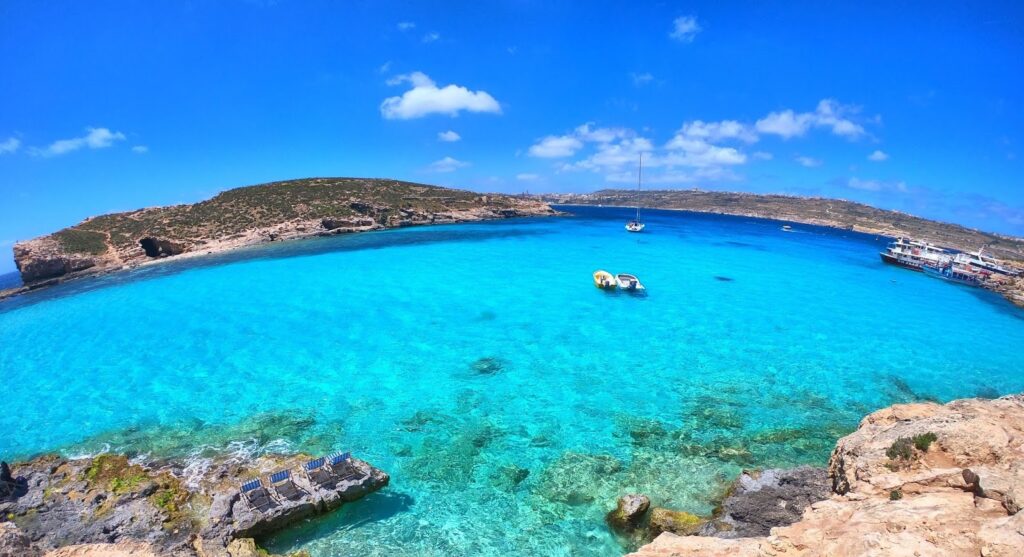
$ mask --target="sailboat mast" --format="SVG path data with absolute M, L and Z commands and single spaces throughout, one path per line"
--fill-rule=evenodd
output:
M 640 161 L 638 173 L 638 191 L 636 213 L 636 221 L 639 222 L 639 212 L 641 199 L 640 196 L 640 192 L 642 181 L 642 153 L 640 153 Z

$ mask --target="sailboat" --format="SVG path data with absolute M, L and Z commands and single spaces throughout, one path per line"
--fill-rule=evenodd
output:
M 645 226 L 640 220 L 640 190 L 642 182 L 642 153 L 640 156 L 640 165 L 638 173 L 638 182 L 636 215 L 635 219 L 627 223 L 625 229 L 630 232 L 640 232 L 644 230 Z

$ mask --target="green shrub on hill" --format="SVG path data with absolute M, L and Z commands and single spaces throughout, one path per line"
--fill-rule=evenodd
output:
M 108 247 L 105 241 L 106 236 L 101 233 L 73 228 L 68 228 L 53 234 L 54 237 L 65 251 L 73 253 L 80 253 L 94 255 L 100 255 L 108 251 Z

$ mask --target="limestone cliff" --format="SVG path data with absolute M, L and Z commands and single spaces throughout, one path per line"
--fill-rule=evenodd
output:
M 228 190 L 208 200 L 196 204 L 151 208 L 90 218 L 76 225 L 49 235 L 14 244 L 15 261 L 25 285 L 35 287 L 71 277 L 93 274 L 185 254 L 215 253 L 258 243 L 340 233 L 416 225 L 555 214 L 545 202 L 504 195 L 483 195 L 466 191 L 385 179 L 333 178 L 313 178 L 272 183 Z
M 874 555 L 899 556 L 1024 556 L 1024 513 L 1019 512 L 1024 500 L 1024 394 L 993 400 L 965 399 L 942 405 L 929 403 L 898 405 L 873 413 L 863 419 L 857 431 L 839 440 L 830 459 L 828 473 L 833 492 L 830 498 L 810 505 L 797 523 L 772 529 L 769 536 L 731 539 L 663 534 L 630 557 L 679 556 L 851 556 Z

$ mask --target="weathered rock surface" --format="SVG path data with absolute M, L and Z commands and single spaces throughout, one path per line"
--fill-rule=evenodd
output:
M 1024 394 L 992 400 L 966 399 L 945 404 L 899 404 L 864 417 L 857 431 L 839 440 L 829 462 L 828 473 L 834 490 L 829 499 L 814 503 L 804 510 L 801 520 L 789 526 L 772 528 L 767 537 L 727 539 L 666 533 L 639 549 L 632 557 L 672 556 L 852 556 L 856 555 L 927 556 L 1024 556 L 1024 513 L 1019 512 L 1024 491 Z M 886 454 L 895 441 L 932 432 L 938 439 L 925 449 L 913 448 L 909 458 L 891 458 Z
M 639 527 L 645 517 L 650 506 L 650 500 L 646 495 L 638 494 L 627 494 L 622 496 L 618 499 L 616 508 L 608 513 L 606 520 L 611 527 L 616 530 L 622 532 L 628 532 L 634 530 Z
M 648 528 L 649 532 L 655 536 L 665 532 L 682 535 L 687 535 L 696 534 L 705 524 L 706 520 L 687 512 L 667 509 L 661 507 L 652 509 Z
M 700 531 L 701 535 L 729 538 L 760 536 L 768 535 L 770 528 L 789 525 L 800 520 L 804 509 L 814 503 L 828 498 L 831 494 L 830 481 L 826 469 L 806 466 L 792 469 L 771 469 L 758 472 L 744 472 L 736 481 L 728 496 L 721 505 L 714 520 L 704 525 Z
M 92 458 L 69 460 L 53 456 L 41 457 L 13 467 L 19 488 L 13 496 L 0 500 L 0 555 L 23 555 L 86 556 L 156 555 L 178 557 L 237 557 L 259 555 L 256 551 L 245 552 L 252 539 L 313 515 L 325 512 L 387 485 L 389 478 L 385 473 L 356 458 L 351 460 L 358 474 L 327 489 L 315 487 L 297 471 L 303 456 L 265 456 L 244 464 L 233 460 L 214 461 L 200 477 L 189 476 L 180 464 L 172 462 L 136 464 L 119 455 L 102 455 Z M 290 500 L 279 496 L 265 513 L 251 510 L 238 493 L 239 482 L 285 468 L 291 469 L 299 494 Z
M 27 535 L 19 530 L 14 524 L 6 522 L 0 522 L 0 557 L 36 557 L 43 554 L 38 548 L 32 545 L 31 541 Z

